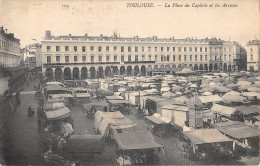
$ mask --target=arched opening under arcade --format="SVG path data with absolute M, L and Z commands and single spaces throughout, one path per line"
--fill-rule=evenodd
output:
M 231 65 L 228 65 L 228 72 L 231 72 Z
M 161 65 L 159 69 L 160 72 L 164 72 L 165 71 L 164 66 L 165 65 Z
M 125 66 L 121 66 L 120 69 L 120 75 L 125 75 Z
M 218 63 L 214 64 L 214 71 L 217 71 L 218 69 L 218 65 L 216 64 Z
M 73 70 L 73 79 L 79 79 L 79 68 L 78 67 L 74 67 Z
M 104 78 L 104 74 L 103 67 L 101 65 L 99 68 L 98 66 L 97 74 L 97 78 Z
M 213 68 L 212 62 L 209 66 L 209 70 L 210 72 L 214 69 Z
M 166 74 L 170 74 L 171 70 L 171 69 L 170 65 L 166 65 L 165 70 Z
M 47 68 L 45 72 L 46 76 L 48 81 L 52 81 L 53 79 L 53 70 L 51 68 Z
M 208 71 L 208 65 L 206 64 L 204 64 L 204 70 Z
M 64 80 L 70 80 L 71 78 L 71 69 L 67 67 L 67 68 L 64 69 Z
M 152 76 L 152 66 L 150 64 L 147 68 L 147 74 L 148 76 Z
M 198 70 L 198 65 L 196 63 L 194 66 L 194 70 Z
M 88 72 L 86 67 L 83 67 L 81 70 L 81 79 L 87 79 L 88 77 L 88 73 L 86 72 Z
M 90 78 L 93 79 L 96 77 L 96 72 L 95 67 L 90 67 Z
M 142 76 L 146 76 L 146 68 L 143 64 L 141 67 L 141 74 Z
M 118 75 L 118 67 L 117 66 L 113 66 L 112 70 L 113 68 L 113 75 Z
M 177 70 L 180 71 L 182 70 L 182 68 L 181 64 L 179 64 Z
M 107 77 L 111 75 L 111 70 L 110 66 L 107 66 L 105 69 L 105 77 Z
M 203 70 L 203 65 L 201 63 L 199 66 L 199 70 Z
M 139 66 L 136 65 L 134 68 L 134 76 L 137 76 L 139 73 Z
M 127 69 L 127 76 L 132 76 L 132 66 L 128 66 Z
M 224 70 L 223 68 L 224 72 L 227 72 L 227 65 L 228 64 L 224 63 Z
M 58 81 L 62 79 L 62 69 L 59 67 L 55 69 L 55 80 Z
M 172 72 L 175 72 L 176 70 L 176 65 L 174 63 L 172 66 Z

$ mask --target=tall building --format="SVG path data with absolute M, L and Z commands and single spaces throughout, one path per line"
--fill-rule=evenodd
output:
M 20 40 L 16 38 L 15 38 L 13 33 L 7 33 L 7 29 L 4 30 L 4 26 L 0 27 L 0 75 L 1 81 L 6 81 L 4 82 L 0 82 L 1 85 L 8 85 L 8 87 L 5 86 L 0 93 L 0 95 L 6 90 L 9 88 L 14 88 L 20 85 L 18 80 L 24 75 L 24 71 L 22 70 L 21 69 L 20 63 L 21 59 L 20 48 Z M 5 82 L 7 81 L 8 83 Z
M 7 29 L 6 28 L 6 33 L 3 27 L 0 27 L 0 63 L 1 67 L 6 68 L 15 67 L 20 65 L 20 40 L 16 38 L 15 38 L 13 33 L 7 33 Z
M 247 49 L 246 47 L 247 53 L 247 70 L 252 71 L 260 71 L 260 40 L 252 40 L 247 43 Z
M 181 70 L 186 66 L 195 70 L 220 71 L 229 71 L 234 70 L 234 55 L 237 55 L 237 42 L 225 41 L 216 38 L 208 39 L 209 38 L 201 39 L 194 38 L 176 39 L 174 37 L 161 39 L 156 36 L 145 38 L 140 38 L 137 36 L 130 38 L 120 37 L 116 34 L 110 37 L 104 36 L 102 34 L 99 36 L 89 36 L 86 34 L 83 36 L 74 36 L 70 35 L 66 36 L 52 36 L 50 31 L 46 31 L 46 35 L 42 43 L 42 72 L 49 80 L 58 79 L 81 79 L 101 77 L 105 77 L 113 75 L 139 75 L 151 75 L 154 73 L 161 72 L 170 73 Z

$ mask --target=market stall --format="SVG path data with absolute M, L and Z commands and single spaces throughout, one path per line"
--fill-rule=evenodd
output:
M 152 133 L 158 135 L 162 137 L 164 137 L 165 134 L 169 132 L 167 130 L 171 124 L 169 124 L 171 120 L 166 118 L 167 117 L 164 117 L 157 113 L 152 114 L 154 115 L 149 116 L 145 116 L 145 117 L 147 120 L 149 124 L 148 130 Z
M 217 159 L 221 157 L 231 157 L 233 156 L 232 147 L 232 140 L 225 136 L 217 130 L 215 129 L 198 129 L 200 130 L 187 131 L 183 131 L 182 133 L 184 137 L 184 139 L 189 143 L 184 146 L 184 150 L 187 152 L 189 159 L 195 160 L 196 159 L 213 159 L 213 158 Z
M 133 106 L 134 105 L 130 102 L 126 100 L 122 99 L 123 100 L 107 100 L 107 102 L 109 105 L 109 110 L 110 112 L 119 111 L 122 113 L 127 114 L 129 114 Z
M 112 112 L 106 112 L 98 111 L 95 113 L 94 126 L 95 128 L 97 132 L 98 132 L 106 138 L 108 138 L 108 137 L 113 139 L 113 134 L 116 132 L 120 132 L 124 129 L 125 130 L 136 126 L 136 124 L 134 123 L 129 119 L 124 116 L 120 111 Z
M 159 164 L 159 151 L 163 151 L 164 154 L 164 147 L 161 145 L 155 142 L 154 138 L 150 132 L 146 131 L 141 131 L 143 132 L 137 132 L 119 133 L 115 133 L 114 135 L 117 145 L 116 149 L 117 157 L 117 161 L 119 165 L 155 165 Z
M 259 144 L 260 128 L 255 127 L 241 122 L 235 121 L 230 121 L 228 122 L 215 124 L 214 127 L 215 128 L 230 138 L 234 140 L 233 148 L 236 149 L 236 146 L 234 145 L 238 145 L 238 147 L 240 147 L 252 152 L 259 152 Z
M 109 105 L 105 102 L 95 102 L 93 103 L 83 104 L 82 106 L 82 110 L 83 114 L 85 114 L 89 117 L 91 117 L 95 115 L 95 114 L 98 110 L 106 112 L 108 111 Z

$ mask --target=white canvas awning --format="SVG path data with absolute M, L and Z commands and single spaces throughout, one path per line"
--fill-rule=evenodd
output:
M 68 117 L 70 114 L 70 109 L 69 111 L 68 107 L 65 107 L 63 108 L 51 111 L 49 111 L 45 112 L 47 119 L 52 120 L 54 120 Z
M 199 96 L 200 99 L 202 103 L 216 102 L 223 101 L 223 99 L 218 95 L 211 95 L 207 96 Z

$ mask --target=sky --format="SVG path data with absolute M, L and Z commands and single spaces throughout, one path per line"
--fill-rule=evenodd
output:
M 8 33 L 14 33 L 15 37 L 20 39 L 21 47 L 33 43 L 35 38 L 38 42 L 42 41 L 46 30 L 50 30 L 54 36 L 73 34 L 71 35 L 83 35 L 87 33 L 90 37 L 102 34 L 105 36 L 111 36 L 115 31 L 122 37 L 131 37 L 135 36 L 144 37 L 150 37 L 155 35 L 161 38 L 168 38 L 172 37 L 177 38 L 195 37 L 199 38 L 214 37 L 239 42 L 243 47 L 249 40 L 260 39 L 260 0 L 173 0 L 169 1 L 165 0 L 144 0 L 142 1 L 134 0 L 79 0 L 0 0 L 0 26 L 3 25 L 4 29 L 8 29 Z M 165 7 L 165 3 L 170 4 L 177 3 L 182 5 L 195 3 L 196 4 L 207 4 L 208 7 Z M 153 3 L 154 7 L 147 8 L 141 7 L 127 7 L 127 3 Z M 229 4 L 236 4 L 237 7 L 209 7 L 209 4 L 219 4 L 222 6 L 224 3 Z

